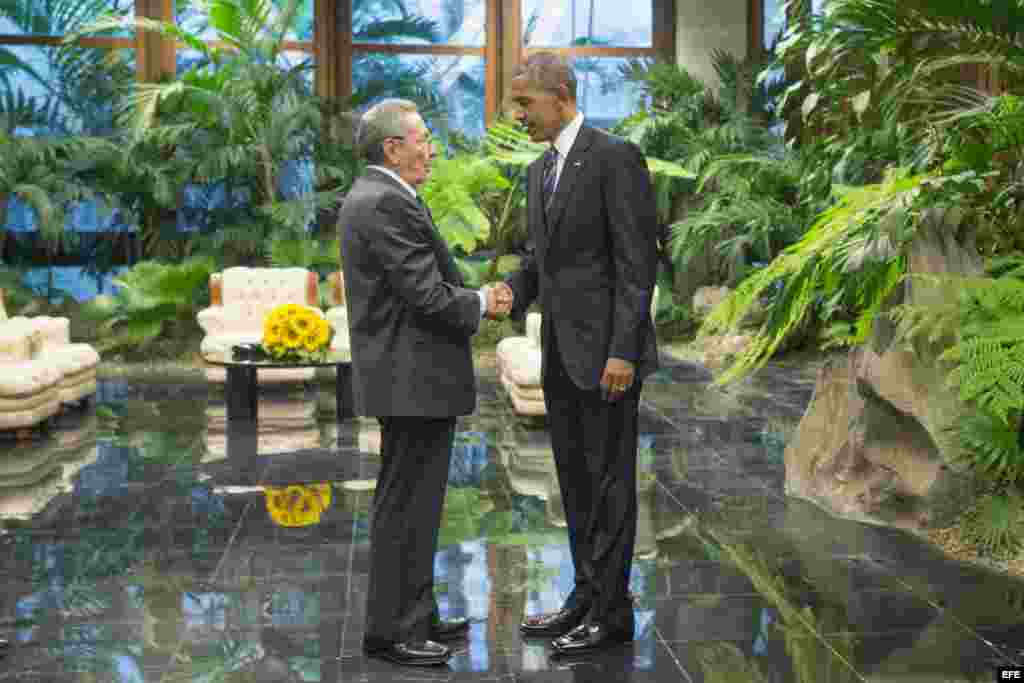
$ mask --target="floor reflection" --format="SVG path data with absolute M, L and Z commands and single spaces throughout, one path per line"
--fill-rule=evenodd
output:
M 96 408 L 62 417 L 56 429 L 34 443 L 0 443 L 0 517 L 4 521 L 0 634 L 15 643 L 0 672 L 33 681 L 394 681 L 414 675 L 419 680 L 611 681 L 821 681 L 990 680 L 992 667 L 1024 660 L 1024 584 L 947 562 L 907 534 L 831 519 L 816 508 L 782 496 L 782 459 L 759 438 L 763 423 L 753 414 L 702 412 L 708 406 L 724 406 L 701 374 L 682 364 L 666 368 L 644 405 L 638 462 L 639 526 L 631 584 L 637 612 L 636 641 L 626 648 L 574 661 L 552 660 L 545 642 L 523 642 L 517 627 L 523 615 L 556 609 L 571 589 L 572 569 L 550 445 L 544 423 L 515 419 L 491 376 L 483 375 L 479 413 L 459 421 L 435 569 L 441 612 L 472 619 L 470 638 L 445 669 L 412 673 L 361 656 L 369 553 L 368 517 L 379 460 L 380 428 L 372 418 L 335 423 L 329 391 L 315 384 L 262 396 L 259 423 L 234 432 L 223 419 L 223 400 L 205 388 L 100 383 Z

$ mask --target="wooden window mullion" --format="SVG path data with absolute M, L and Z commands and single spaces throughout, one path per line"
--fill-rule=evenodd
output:
M 652 44 L 659 58 L 667 63 L 674 64 L 678 61 L 676 46 L 676 41 L 675 0 L 654 0 L 652 17 L 654 22 L 652 34 Z
M 764 6 L 764 0 L 748 0 L 748 47 L 747 52 L 748 56 L 753 56 L 761 54 L 764 50 L 765 22 L 766 20 Z
M 490 126 L 499 115 L 501 91 L 500 48 L 499 41 L 501 22 L 501 3 L 497 0 L 487 0 L 485 20 L 486 24 L 485 66 L 485 126 Z

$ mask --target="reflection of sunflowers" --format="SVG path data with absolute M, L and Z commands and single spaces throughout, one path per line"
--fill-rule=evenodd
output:
M 301 360 L 323 356 L 329 347 L 333 333 L 329 322 L 319 309 L 309 306 L 294 304 L 287 304 L 276 307 L 264 320 L 262 344 L 267 353 L 277 359 Z
M 283 488 L 264 486 L 266 508 L 273 521 L 282 527 L 299 527 L 313 525 L 319 523 L 322 513 L 330 506 L 332 498 L 330 484 L 325 482 L 309 485 L 290 485 Z

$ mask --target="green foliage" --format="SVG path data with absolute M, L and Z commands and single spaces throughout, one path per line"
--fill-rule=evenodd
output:
M 692 259 L 702 254 L 712 244 L 729 265 L 729 281 L 739 279 L 752 262 L 770 260 L 783 248 L 799 237 L 806 215 L 791 204 L 801 169 L 794 158 L 787 155 L 780 159 L 752 154 L 735 154 L 717 157 L 707 165 L 701 176 L 696 192 L 701 194 L 709 184 L 717 186 L 717 191 L 709 194 L 699 208 L 671 226 L 670 252 L 676 268 L 686 269 Z
M 490 236 L 491 225 L 488 216 L 481 210 L 480 203 L 486 195 L 502 195 L 511 188 L 511 184 L 502 174 L 499 168 L 491 159 L 467 155 L 447 159 L 439 156 L 432 162 L 430 179 L 421 189 L 421 195 L 431 210 L 435 224 L 448 245 L 460 249 L 467 254 L 471 253 Z
M 905 260 L 893 246 L 902 244 L 910 233 L 909 208 L 928 176 L 910 176 L 903 170 L 894 170 L 882 184 L 841 190 L 836 205 L 821 214 L 801 240 L 786 249 L 768 265 L 745 279 L 704 321 L 700 334 L 712 334 L 734 329 L 760 297 L 781 282 L 781 289 L 769 310 L 768 318 L 748 348 L 715 382 L 725 384 L 763 366 L 787 337 L 820 305 L 820 318 L 827 322 L 843 305 L 857 313 L 857 321 L 851 334 L 837 341 L 843 344 L 863 343 L 885 298 L 899 283 L 905 271 Z
M 961 526 L 965 539 L 977 544 L 988 555 L 1000 558 L 1014 556 L 1024 545 L 1024 497 L 1017 490 L 1010 490 L 1005 493 L 990 493 L 983 496 L 963 515 Z
M 96 340 L 95 344 L 100 351 L 126 347 L 142 347 L 154 340 L 164 332 L 166 325 L 176 323 L 194 323 L 195 313 L 207 303 L 198 296 L 216 266 L 212 259 L 200 257 L 177 264 L 163 264 L 149 261 L 139 263 L 114 282 L 121 288 L 114 297 L 98 297 L 83 305 L 82 313 L 84 317 L 102 322 L 101 329 L 110 335 Z
M 340 247 L 338 239 L 325 241 L 306 239 L 291 239 L 278 237 L 269 242 L 266 248 L 265 258 L 274 267 L 300 267 L 310 269 L 326 268 L 336 270 L 340 267 L 339 262 Z
M 980 474 L 1001 482 L 1010 483 L 1018 482 L 1024 479 L 1024 451 L 1020 448 L 1018 430 L 1005 420 L 984 409 L 980 409 L 965 414 L 953 428 L 960 447 L 961 459 L 972 469 Z
M 214 45 L 174 24 L 138 17 L 131 19 L 108 17 L 93 22 L 68 38 L 71 43 L 80 37 L 130 25 L 137 30 L 151 30 L 197 49 L 200 62 L 169 82 L 140 84 L 119 112 L 118 122 L 127 134 L 127 150 L 142 153 L 143 187 L 159 193 L 158 205 L 177 193 L 185 183 L 223 184 L 228 200 L 226 208 L 209 212 L 200 236 L 192 240 L 201 249 L 222 259 L 225 265 L 261 258 L 272 237 L 298 239 L 320 212 L 334 209 L 359 166 L 342 131 L 350 126 L 337 103 L 322 102 L 313 96 L 305 78 L 311 66 L 307 63 L 287 67 L 278 65 L 287 32 L 297 16 L 299 0 L 289 0 L 279 12 L 272 0 L 211 0 L 207 8 L 209 26 L 224 46 Z M 285 199 L 278 185 L 285 166 L 300 161 L 317 162 L 314 192 Z M 156 208 L 151 201 L 146 208 L 151 212 Z
M 1007 257 L 993 261 L 988 271 L 998 277 L 973 277 L 920 274 L 913 280 L 955 293 L 944 302 L 925 306 L 904 304 L 893 309 L 890 316 L 898 322 L 897 332 L 900 338 L 913 342 L 922 338 L 945 350 L 937 357 L 953 364 L 947 382 L 972 409 L 954 427 L 964 457 L 969 466 L 983 474 L 1006 482 L 1016 482 L 1024 479 L 1024 454 L 1019 445 L 1016 423 L 1024 410 L 1024 289 L 1024 261 L 1018 257 Z

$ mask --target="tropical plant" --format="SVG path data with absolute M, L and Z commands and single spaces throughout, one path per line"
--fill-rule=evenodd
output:
M 432 162 L 431 177 L 421 189 L 421 194 L 432 213 L 434 222 L 448 245 L 461 250 L 465 254 L 471 254 L 481 243 L 489 240 L 492 226 L 489 216 L 481 209 L 482 204 L 510 194 L 511 184 L 492 159 L 469 155 L 448 159 L 441 155 Z
M 923 340 L 945 350 L 937 357 L 952 364 L 947 383 L 958 392 L 960 399 L 973 408 L 952 428 L 961 446 L 959 453 L 971 468 L 983 475 L 1009 483 L 1024 481 L 1024 445 L 1020 444 L 1022 431 L 1015 427 L 1024 411 L 1024 299 L 1024 258 L 1007 256 L 990 264 L 990 273 L 998 273 L 998 278 L 919 274 L 914 276 L 914 281 L 940 287 L 955 294 L 942 304 L 918 305 L 904 304 L 893 308 L 890 315 L 898 324 L 898 337 L 913 343 Z
M 1015 555 L 1024 545 L 1024 496 L 1018 491 L 1012 489 L 1004 492 L 986 494 L 972 504 L 962 517 L 961 527 L 964 538 L 982 548 L 985 554 L 1001 558 Z
M 38 134 L 50 135 L 89 134 L 106 134 L 112 131 L 113 109 L 122 87 L 134 80 L 134 69 L 119 50 L 59 45 L 40 49 L 37 58 L 27 58 L 24 50 L 10 46 L 0 46 L 0 97 L 7 99 L 23 96 L 21 80 L 29 82 L 33 89 L 42 92 L 35 98 L 38 116 L 26 124 Z M 60 36 L 73 33 L 104 13 L 119 14 L 131 9 L 131 0 L 1 0 L 0 16 L 16 29 L 14 33 L 48 36 Z
M 205 303 L 202 293 L 211 273 L 218 268 L 210 257 L 196 257 L 178 264 L 163 264 L 152 261 L 141 262 L 115 280 L 120 289 L 113 297 L 100 296 L 82 305 L 82 317 L 102 322 L 100 330 L 110 336 L 102 336 L 93 342 L 99 351 L 128 347 L 141 348 L 177 327 L 179 334 L 195 326 L 195 314 Z
M 810 217 L 804 205 L 795 204 L 802 165 L 794 155 L 784 153 L 780 158 L 765 155 L 743 154 L 727 155 L 713 158 L 702 174 L 695 193 L 700 194 L 713 182 L 718 188 L 684 218 L 670 226 L 670 253 L 676 268 L 685 270 L 692 259 L 711 247 L 722 255 L 727 266 L 727 283 L 733 284 L 741 280 L 755 263 L 766 263 L 782 250 L 797 240 Z
M 724 384 L 763 366 L 788 336 L 797 329 L 813 311 L 823 323 L 840 313 L 853 313 L 857 321 L 849 329 L 830 340 L 831 345 L 860 344 L 866 339 L 875 316 L 880 312 L 884 300 L 901 281 L 905 271 L 905 259 L 900 248 L 909 238 L 913 225 L 911 208 L 925 183 L 943 184 L 944 180 L 922 175 L 912 176 L 904 169 L 894 169 L 882 184 L 840 190 L 836 205 L 822 213 L 799 242 L 787 248 L 767 266 L 746 278 L 705 320 L 700 331 L 702 335 L 735 329 L 760 296 L 774 287 L 780 287 L 766 321 L 750 345 L 728 369 L 716 379 L 716 383 Z
M 234 0 L 212 0 L 209 5 L 209 25 L 226 47 L 218 47 L 172 23 L 134 18 L 136 30 L 152 30 L 189 45 L 201 58 L 176 81 L 139 85 L 120 118 L 138 140 L 157 146 L 168 165 L 200 185 L 220 184 L 224 189 L 226 207 L 210 212 L 210 220 L 202 227 L 204 247 L 219 255 L 229 245 L 236 259 L 245 260 L 263 254 L 265 240 L 274 235 L 302 236 L 318 210 L 334 205 L 341 197 L 338 187 L 286 199 L 280 182 L 285 168 L 311 158 L 322 127 L 321 107 L 310 94 L 304 75 L 310 65 L 278 66 L 287 32 L 298 11 L 298 0 L 290 0 L 279 13 L 270 0 L 239 3 Z M 125 25 L 125 19 L 103 18 L 69 39 Z

